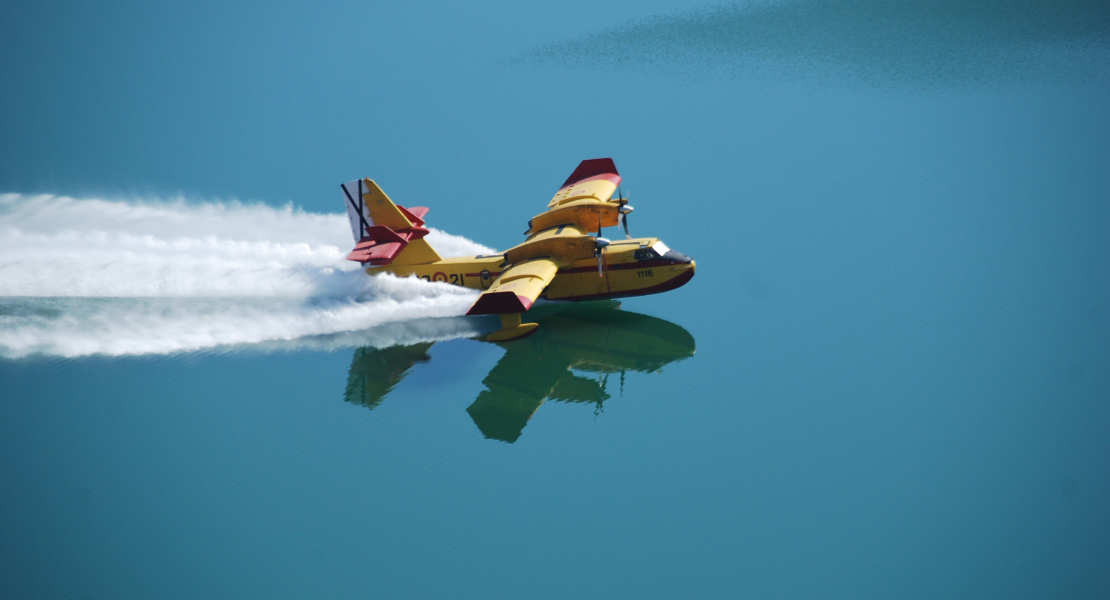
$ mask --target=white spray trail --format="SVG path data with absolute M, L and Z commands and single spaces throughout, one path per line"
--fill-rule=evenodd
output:
M 385 276 L 369 278 L 344 257 L 352 244 L 344 214 L 318 214 L 263 205 L 110 200 L 0 194 L 0 356 L 168 353 L 234 344 L 270 342 L 357 331 L 427 317 L 451 317 L 465 313 L 476 293 L 453 286 Z M 490 248 L 433 229 L 426 239 L 444 256 L 490 253 Z M 474 326 L 459 318 L 444 323 L 407 327 L 416 339 L 437 339 L 469 334 Z M 393 325 L 388 338 L 404 341 L 406 335 Z

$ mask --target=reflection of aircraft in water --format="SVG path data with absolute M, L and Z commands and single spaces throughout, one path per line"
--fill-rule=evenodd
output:
M 531 416 L 545 400 L 590 403 L 600 410 L 603 402 L 611 397 L 606 389 L 609 374 L 620 373 L 622 390 L 626 371 L 657 372 L 666 364 L 689 357 L 696 351 L 693 337 L 680 326 L 658 318 L 618 310 L 619 304 L 610 303 L 603 306 L 588 304 L 572 305 L 537 321 L 544 325 L 532 338 L 501 345 L 507 351 L 482 382 L 486 387 L 466 410 L 485 437 L 512 443 L 518 439 Z M 428 351 L 434 342 L 380 349 L 362 348 L 355 351 L 345 396 L 347 401 L 364 405 L 372 409 L 402 380 L 416 363 L 430 361 Z M 574 374 L 572 370 L 599 374 L 597 380 Z

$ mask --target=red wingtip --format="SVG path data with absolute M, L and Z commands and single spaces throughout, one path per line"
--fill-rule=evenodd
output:
M 467 316 L 497 314 L 522 313 L 528 310 L 532 303 L 531 299 L 506 291 L 504 292 L 487 292 L 481 295 L 472 307 L 467 312 Z
M 614 162 L 611 158 L 600 158 L 583 160 L 574 171 L 562 186 L 564 188 L 585 179 L 599 175 L 610 174 L 620 176 Z

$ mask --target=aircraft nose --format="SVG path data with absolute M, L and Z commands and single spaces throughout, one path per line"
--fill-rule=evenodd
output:
M 670 250 L 663 255 L 663 259 L 671 261 L 675 263 L 688 264 L 693 262 L 691 258 L 685 255 L 674 250 Z

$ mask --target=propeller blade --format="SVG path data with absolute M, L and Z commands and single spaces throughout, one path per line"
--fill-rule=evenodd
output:
M 624 230 L 627 239 L 631 239 L 631 238 L 627 221 L 628 215 L 633 211 L 632 207 L 627 205 L 627 202 L 622 199 L 622 201 L 619 207 L 619 219 Z
M 598 269 L 599 277 L 603 277 L 603 249 L 611 243 L 609 239 L 598 237 L 595 240 L 595 255 L 598 260 Z

